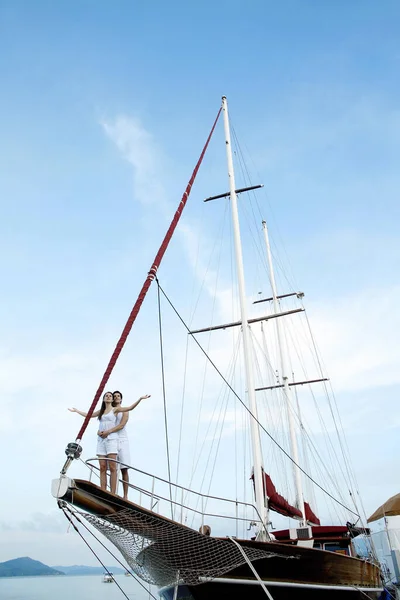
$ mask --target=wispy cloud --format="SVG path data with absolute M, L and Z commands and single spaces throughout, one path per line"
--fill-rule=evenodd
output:
M 163 154 L 153 136 L 144 126 L 139 118 L 120 115 L 112 120 L 103 120 L 101 124 L 106 134 L 116 146 L 124 159 L 128 161 L 133 169 L 133 186 L 135 199 L 144 205 L 156 204 L 165 208 L 167 195 L 164 187 L 161 183 L 165 160 Z
M 167 168 L 165 155 L 152 134 L 138 117 L 120 115 L 111 120 L 103 120 L 101 124 L 107 136 L 116 146 L 122 157 L 129 162 L 133 170 L 133 186 L 134 198 L 144 206 L 157 205 L 157 210 L 166 218 L 170 216 L 176 208 L 170 200 L 164 184 Z M 217 251 L 208 238 L 207 232 L 198 221 L 186 218 L 179 223 L 177 232 L 185 251 L 184 255 L 198 281 L 202 281 L 204 286 L 210 297 L 215 298 L 217 313 L 221 313 L 227 303 L 232 302 L 232 289 L 227 285 L 225 290 L 218 290 L 215 285 L 218 275 L 215 270 L 205 263 L 199 251 L 200 247 L 213 254 Z M 182 193 L 187 182 L 182 181 Z

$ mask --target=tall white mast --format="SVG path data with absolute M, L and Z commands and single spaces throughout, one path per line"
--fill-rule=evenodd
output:
M 294 477 L 296 486 L 297 504 L 303 516 L 303 522 L 306 524 L 301 474 L 300 470 L 297 465 L 299 465 L 299 457 L 295 425 L 293 415 L 293 408 L 291 400 L 291 391 L 289 385 L 288 373 L 281 326 L 280 318 L 275 319 L 281 366 L 281 373 L 283 388 L 287 406 L 289 429 L 291 445 L 291 455 L 296 464 L 293 464 Z M 281 311 L 278 299 L 270 246 L 267 225 L 264 220 L 262 223 L 266 247 L 272 292 L 274 313 L 278 315 Z
M 258 415 L 253 371 L 251 358 L 250 335 L 247 314 L 242 249 L 237 204 L 237 200 L 231 144 L 227 99 L 223 95 L 222 100 L 226 147 L 227 162 L 232 216 L 234 239 L 235 255 L 237 271 L 243 338 L 244 359 L 247 390 L 250 411 L 258 421 Z M 264 526 L 260 531 L 266 530 L 266 511 L 264 495 L 261 442 L 259 426 L 254 418 L 250 418 L 252 449 L 254 468 L 254 480 L 257 509 Z

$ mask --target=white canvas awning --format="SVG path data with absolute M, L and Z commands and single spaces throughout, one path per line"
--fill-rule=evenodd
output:
M 369 523 L 380 519 L 384 517 L 400 515 L 400 493 L 390 498 L 381 506 L 368 518 L 367 522 Z

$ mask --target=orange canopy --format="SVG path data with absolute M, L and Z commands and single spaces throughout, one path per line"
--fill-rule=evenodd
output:
M 400 493 L 390 498 L 381 506 L 369 517 L 367 521 L 368 523 L 383 518 L 383 517 L 400 515 Z

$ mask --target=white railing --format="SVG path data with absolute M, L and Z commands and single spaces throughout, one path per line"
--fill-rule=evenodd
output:
M 163 516 L 197 530 L 206 526 L 210 527 L 213 536 L 221 537 L 232 536 L 244 539 L 248 539 L 257 535 L 261 522 L 257 509 L 254 504 L 199 493 L 136 468 L 115 461 L 119 468 L 129 468 L 129 501 Z M 90 470 L 90 480 L 99 474 L 98 457 L 84 461 Z M 118 486 L 122 485 L 122 480 L 119 476 Z

